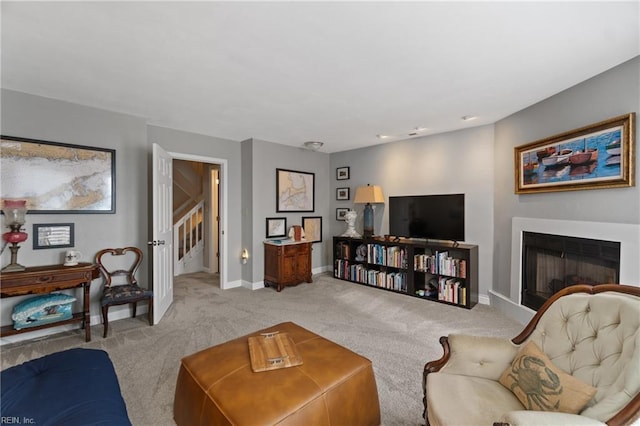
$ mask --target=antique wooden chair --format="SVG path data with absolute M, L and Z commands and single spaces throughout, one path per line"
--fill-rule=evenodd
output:
M 96 261 L 105 280 L 103 293 L 101 297 L 101 306 L 103 319 L 104 329 L 103 337 L 106 338 L 108 330 L 108 311 L 110 307 L 116 305 L 129 304 L 133 304 L 133 318 L 136 314 L 137 302 L 141 301 L 148 300 L 149 308 L 148 317 L 150 325 L 153 325 L 153 292 L 139 286 L 135 277 L 135 274 L 141 263 L 143 258 L 142 251 L 136 247 L 127 247 L 123 248 L 110 248 L 99 251 L 96 255 Z M 106 254 L 119 257 L 119 262 L 115 262 L 115 259 L 103 258 Z M 120 265 L 125 263 L 131 266 L 127 269 L 117 269 Z M 115 264 L 119 265 L 114 267 Z

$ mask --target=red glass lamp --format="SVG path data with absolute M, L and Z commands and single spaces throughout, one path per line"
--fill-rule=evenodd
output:
M 11 230 L 2 235 L 3 240 L 7 243 L 11 243 L 10 251 L 12 256 L 9 264 L 1 270 L 7 272 L 16 271 L 22 271 L 27 268 L 17 263 L 17 254 L 20 247 L 18 244 L 27 240 L 28 234 L 20 230 L 25 223 L 27 210 L 26 200 L 4 200 L 4 205 L 2 210 L 5 216 L 5 223 Z

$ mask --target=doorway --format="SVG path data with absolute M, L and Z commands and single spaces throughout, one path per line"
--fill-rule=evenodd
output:
M 202 163 L 204 170 L 203 189 L 210 201 L 210 209 L 205 209 L 205 215 L 209 222 L 204 224 L 205 230 L 202 234 L 205 240 L 204 263 L 208 272 L 219 273 L 220 279 L 220 288 L 224 289 L 228 287 L 227 272 L 227 242 L 225 236 L 225 232 L 227 225 L 227 177 L 228 173 L 227 160 L 216 158 L 173 152 L 169 152 L 173 160 L 184 160 L 198 163 Z
M 219 257 L 220 253 L 219 242 L 219 200 L 220 168 L 218 164 L 212 164 L 176 159 L 172 159 L 173 169 L 173 195 L 172 199 L 173 211 L 173 277 L 198 272 L 219 273 Z

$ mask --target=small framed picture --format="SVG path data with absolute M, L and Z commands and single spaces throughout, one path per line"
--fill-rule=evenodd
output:
M 349 212 L 349 208 L 336 208 L 336 220 L 340 221 L 344 221 L 345 219 L 345 215 Z
M 350 188 L 346 187 L 342 188 L 337 188 L 336 191 L 336 199 L 339 200 L 349 200 L 350 198 Z
M 350 177 L 350 168 L 348 167 L 341 167 L 336 169 L 336 179 L 339 180 L 348 180 Z
M 302 217 L 302 226 L 304 230 L 306 240 L 312 242 L 322 242 L 322 217 L 318 216 L 312 217 Z
M 54 224 L 33 224 L 33 249 L 65 248 L 66 247 L 74 247 L 74 223 L 56 223 Z
M 286 225 L 287 221 L 284 217 L 282 218 L 266 218 L 266 238 L 286 237 L 286 230 L 287 226 Z

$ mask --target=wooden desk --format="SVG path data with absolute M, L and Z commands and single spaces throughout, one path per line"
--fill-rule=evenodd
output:
M 33 267 L 28 267 L 25 271 L 9 272 L 0 273 L 0 297 L 3 298 L 33 294 L 46 294 L 55 291 L 83 287 L 83 311 L 73 314 L 72 318 L 53 323 L 16 330 L 10 325 L 0 327 L 0 337 L 8 336 L 71 323 L 80 322 L 85 331 L 85 337 L 87 342 L 91 340 L 90 325 L 90 289 L 91 281 L 99 276 L 98 266 L 90 263 L 80 263 L 75 266 L 52 265 Z

